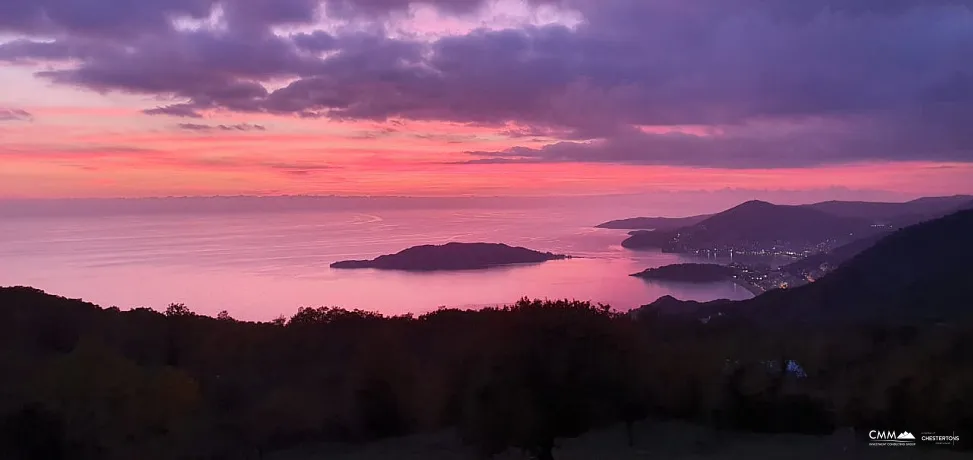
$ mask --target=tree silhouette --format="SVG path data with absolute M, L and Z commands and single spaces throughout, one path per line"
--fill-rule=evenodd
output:
M 35 459 L 54 460 L 67 459 L 67 443 L 64 437 L 64 429 L 62 421 L 55 415 L 37 403 L 27 405 L 7 415 L 0 420 L 0 453 L 5 458 L 12 460 L 31 460 Z
M 185 304 L 179 303 L 172 303 L 167 306 L 165 311 L 165 315 L 169 317 L 180 317 L 193 316 L 194 314 Z
M 864 428 L 899 419 L 936 430 L 973 429 L 973 361 L 973 321 L 900 327 L 875 324 L 820 329 L 768 327 L 730 315 L 705 323 L 677 316 L 620 314 L 586 302 L 521 300 L 513 306 L 472 311 L 444 309 L 416 317 L 392 317 L 333 308 L 302 309 L 293 317 L 266 323 L 223 320 L 193 314 L 180 303 L 163 313 L 146 309 L 110 310 L 26 288 L 0 288 L 0 376 L 0 421 L 0 458 L 160 459 L 175 458 L 251 458 L 308 443 L 360 442 L 455 427 L 463 439 L 484 456 L 519 448 L 539 459 L 555 459 L 557 442 L 603 426 L 632 425 L 642 417 L 687 419 L 737 430 L 827 434 L 835 424 Z M 790 370 L 792 361 L 800 362 L 801 372 Z M 629 429 L 628 444 L 636 442 Z

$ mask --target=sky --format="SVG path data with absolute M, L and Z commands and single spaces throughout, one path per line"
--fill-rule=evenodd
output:
M 0 11 L 0 198 L 33 198 L 264 195 L 559 196 L 719 190 L 840 191 L 843 198 L 890 193 L 907 196 L 973 193 L 973 0 L 309 0 L 3 0 Z

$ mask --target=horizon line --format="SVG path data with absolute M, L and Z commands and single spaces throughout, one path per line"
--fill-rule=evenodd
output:
M 965 193 L 943 194 L 906 194 L 902 192 L 879 190 L 832 188 L 808 189 L 761 189 L 723 188 L 712 190 L 701 189 L 687 190 L 665 190 L 623 193 L 561 194 L 536 195 L 530 194 L 496 195 L 371 195 L 311 194 L 245 194 L 223 195 L 178 195 L 132 196 L 74 197 L 0 197 L 0 202 L 25 202 L 30 201 L 41 202 L 64 201 L 116 201 L 210 199 L 241 199 L 320 198 L 357 199 L 490 199 L 523 198 L 539 199 L 548 198 L 596 198 L 629 197 L 648 195 L 712 194 L 740 192 L 761 193 L 794 193 L 821 192 L 831 190 L 841 190 L 847 192 L 899 194 L 912 195 L 918 198 L 944 198 L 973 197 L 973 190 Z M 879 202 L 883 201 L 833 199 L 823 201 L 846 201 Z M 912 200 L 883 202 L 904 203 Z

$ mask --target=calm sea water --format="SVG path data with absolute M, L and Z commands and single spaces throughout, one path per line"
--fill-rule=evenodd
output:
M 647 268 L 690 260 L 679 255 L 629 251 L 619 246 L 626 232 L 593 228 L 604 213 L 571 211 L 567 206 L 517 209 L 301 210 L 222 213 L 166 213 L 158 214 L 3 218 L 0 223 L 0 285 L 29 285 L 64 296 L 84 299 L 104 306 L 164 308 L 169 303 L 182 302 L 198 313 L 213 314 L 224 309 L 236 318 L 264 320 L 293 313 L 301 306 L 343 306 L 392 314 L 428 312 L 441 306 L 474 307 L 510 303 L 523 296 L 539 298 L 571 298 L 611 304 L 622 311 L 645 304 L 665 295 L 694 300 L 743 299 L 751 294 L 731 283 L 692 284 L 647 282 L 627 275 Z M 569 254 L 580 258 L 534 265 L 459 272 L 406 273 L 369 270 L 331 270 L 328 265 L 336 260 L 370 258 L 420 244 L 439 244 L 450 242 L 501 242 L 546 251 Z

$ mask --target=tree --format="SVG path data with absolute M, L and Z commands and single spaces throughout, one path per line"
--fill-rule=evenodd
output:
M 467 396 L 462 429 L 467 441 L 477 445 L 485 455 L 496 454 L 509 447 L 521 448 L 540 460 L 552 460 L 556 438 L 577 436 L 596 426 L 631 419 L 636 415 L 637 395 L 635 365 L 631 360 L 634 345 L 620 326 L 626 320 L 605 309 L 583 302 L 545 302 L 523 300 L 506 313 L 510 322 L 493 326 L 502 328 L 505 340 L 492 342 L 493 350 L 480 361 L 479 375 L 475 377 Z
M 149 450 L 157 457 L 176 457 L 175 451 L 181 447 L 177 433 L 193 426 L 189 421 L 199 404 L 199 390 L 196 381 L 182 371 L 167 368 L 155 369 L 139 366 L 122 356 L 99 340 L 86 338 L 71 353 L 46 360 L 31 385 L 32 396 L 43 403 L 63 424 L 66 441 L 70 444 L 71 458 L 94 458 L 103 459 L 126 458 L 149 458 Z M 160 446 L 171 450 L 163 453 Z
M 64 434 L 63 422 L 54 414 L 39 404 L 29 404 L 0 419 L 0 453 L 5 458 L 13 460 L 29 460 L 34 459 L 57 460 L 66 459 L 67 446 Z
M 194 316 L 194 314 L 185 304 L 181 303 L 170 303 L 166 309 L 165 314 L 168 317 L 183 317 Z

